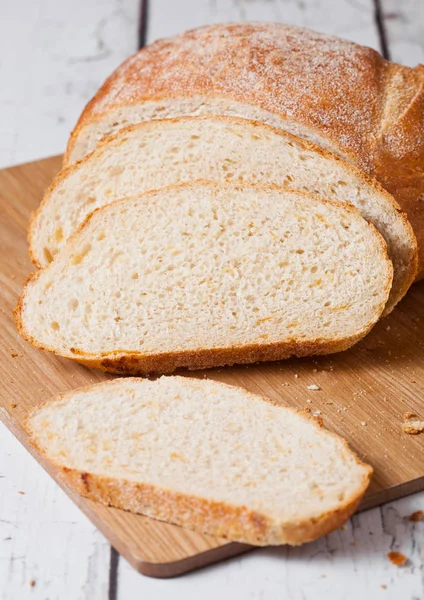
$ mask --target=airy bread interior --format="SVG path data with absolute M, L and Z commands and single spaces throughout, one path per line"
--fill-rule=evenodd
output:
M 351 513 L 368 485 L 371 469 L 358 461 L 342 439 L 322 429 L 310 418 L 237 388 L 213 381 L 176 377 L 163 377 L 157 380 L 120 379 L 72 392 L 35 410 L 30 416 L 27 424 L 35 444 L 50 460 L 65 471 L 65 479 L 80 482 L 76 489 L 102 502 L 211 533 L 254 544 L 300 543 L 314 538 L 326 528 L 335 529 Z
M 302 140 L 284 132 L 262 124 L 240 119 L 220 117 L 188 118 L 146 123 L 127 129 L 104 143 L 80 164 L 64 171 L 53 183 L 33 221 L 30 234 L 31 252 L 37 264 L 46 265 L 91 211 L 114 200 L 172 184 L 191 181 L 201 178 L 217 181 L 254 182 L 264 184 L 276 184 L 305 191 L 330 199 L 355 205 L 366 219 L 375 225 L 386 240 L 390 257 L 394 265 L 393 285 L 386 309 L 387 314 L 406 292 L 414 277 L 416 266 L 416 249 L 412 230 L 391 196 L 374 181 L 366 177 L 355 168 Z
M 316 129 L 312 129 L 301 123 L 262 109 L 257 106 L 240 102 L 226 98 L 190 94 L 184 97 L 167 97 L 156 100 L 147 100 L 142 103 L 123 105 L 110 109 L 99 117 L 88 123 L 79 131 L 76 138 L 71 137 L 71 144 L 65 157 L 65 165 L 71 165 L 81 160 L 95 149 L 101 140 L 112 135 L 129 126 L 149 121 L 201 116 L 211 117 L 218 116 L 226 116 L 261 122 L 282 130 L 309 141 L 354 164 L 356 163 L 353 157 L 326 137 L 321 135 Z
M 163 356 L 155 371 L 173 370 L 178 366 L 196 366 L 193 356 L 199 351 L 246 348 L 245 363 L 259 359 L 246 350 L 255 345 L 275 348 L 275 354 L 261 359 L 330 352 L 347 348 L 368 332 L 381 314 L 387 300 L 392 278 L 392 267 L 381 235 L 354 209 L 281 188 L 197 182 L 163 189 L 143 196 L 112 203 L 96 211 L 45 270 L 40 271 L 26 286 L 17 315 L 22 334 L 37 345 L 74 358 L 132 357 Z M 231 358 L 206 354 L 204 367 L 231 362 Z M 130 372 L 144 372 L 141 363 L 128 367 Z M 180 355 L 178 364 L 171 358 L 176 352 Z M 108 359 L 102 366 L 112 368 Z

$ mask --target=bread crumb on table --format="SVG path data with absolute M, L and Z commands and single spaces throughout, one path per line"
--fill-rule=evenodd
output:
M 16 408 L 17 406 L 17 404 L 15 403 L 11 403 L 10 406 L 12 408 Z
M 33 579 L 30 579 L 29 581 L 29 585 L 32 587 L 34 587 L 36 583 L 37 582 Z
M 307 388 L 309 390 L 317 391 L 321 389 L 318 385 L 314 384 L 310 384 L 312 385 L 308 385 Z
M 392 563 L 396 566 L 403 566 L 407 563 L 407 559 L 408 560 L 406 556 L 400 552 L 394 551 L 387 553 L 387 556 Z
M 383 589 L 387 589 L 387 585 L 386 584 L 382 584 L 379 586 Z
M 422 521 L 424 518 L 424 511 L 422 510 L 418 510 L 414 512 L 409 516 L 409 520 L 415 522 Z
M 420 434 L 424 432 L 424 421 L 404 421 L 402 424 L 402 429 L 404 433 L 411 435 L 416 435 Z

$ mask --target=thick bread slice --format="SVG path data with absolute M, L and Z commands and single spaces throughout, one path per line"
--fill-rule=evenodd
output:
M 348 348 L 367 333 L 380 316 L 387 300 L 392 279 L 392 267 L 383 238 L 354 208 L 316 199 L 308 195 L 275 187 L 243 186 L 198 182 L 170 187 L 138 197 L 115 202 L 95 211 L 80 231 L 75 234 L 47 268 L 36 273 L 27 285 L 19 303 L 16 316 L 21 334 L 36 346 L 108 371 L 129 373 L 170 372 L 179 367 L 200 368 L 333 352 Z
M 321 428 L 313 418 L 241 389 L 209 380 L 199 380 L 182 377 L 163 377 L 157 380 L 120 379 L 73 391 L 39 407 L 26 420 L 33 444 L 61 471 L 61 477 L 77 492 L 96 501 L 213 535 L 254 545 L 299 544 L 313 540 L 339 527 L 355 510 L 368 485 L 372 472 L 371 467 L 359 461 L 343 439 Z
M 156 42 L 128 59 L 112 74 L 84 110 L 70 139 L 66 157 L 67 162 L 75 162 L 91 151 L 101 138 L 131 124 L 152 119 L 190 115 L 231 115 L 265 122 L 305 138 L 350 161 L 377 178 L 405 210 L 417 236 L 420 255 L 420 277 L 424 277 L 424 67 L 420 65 L 413 69 L 386 61 L 376 51 L 351 42 L 301 28 L 275 23 L 242 23 L 207 26 Z
M 148 190 L 201 178 L 219 181 L 228 180 L 282 185 L 286 187 L 304 190 L 334 200 L 355 205 L 366 219 L 375 225 L 385 239 L 394 268 L 394 280 L 385 313 L 389 313 L 406 292 L 414 279 L 417 265 L 416 243 L 411 226 L 390 195 L 356 168 L 313 145 L 280 130 L 255 122 L 228 117 L 201 117 L 148 122 L 128 128 L 100 145 L 97 150 L 77 165 L 64 170 L 53 182 L 33 220 L 29 235 L 31 252 L 36 264 L 45 266 L 70 235 L 93 210 L 114 200 L 134 195 Z

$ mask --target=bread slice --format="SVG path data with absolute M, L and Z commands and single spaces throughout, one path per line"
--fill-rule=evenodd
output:
M 309 140 L 358 166 L 377 179 L 395 198 L 407 214 L 418 240 L 420 255 L 420 277 L 424 277 L 424 127 L 424 65 L 412 68 L 387 61 L 375 50 L 335 37 L 280 23 L 233 23 L 207 26 L 154 42 L 126 60 L 107 80 L 85 108 L 69 140 L 65 164 L 78 160 L 95 148 L 100 139 L 129 125 L 151 119 L 196 115 L 229 115 L 262 121 Z
M 95 211 L 46 269 L 39 271 L 28 283 L 20 300 L 16 315 L 21 334 L 37 346 L 109 371 L 130 373 L 171 372 L 179 367 L 200 368 L 333 352 L 348 348 L 367 333 L 380 316 L 387 300 L 392 278 L 392 269 L 382 237 L 355 209 L 276 187 L 243 186 L 198 182 L 170 187 L 138 197 L 115 202 Z
M 391 196 L 374 181 L 368 178 L 355 168 L 313 145 L 280 130 L 255 122 L 228 117 L 208 117 L 155 121 L 131 127 L 105 142 L 79 164 L 63 171 L 52 184 L 33 220 L 30 232 L 30 251 L 36 264 L 45 266 L 91 211 L 114 200 L 164 186 L 202 178 L 218 181 L 232 180 L 282 185 L 307 191 L 325 198 L 355 205 L 366 219 L 375 225 L 386 240 L 389 254 L 394 266 L 394 280 L 385 313 L 389 313 L 403 296 L 413 281 L 416 268 L 416 247 L 411 227 Z
M 45 457 L 57 467 L 66 483 L 80 494 L 102 503 L 210 534 L 254 545 L 297 544 L 313 540 L 339 527 L 355 510 L 368 485 L 372 472 L 371 467 L 359 461 L 343 439 L 321 428 L 314 418 L 238 388 L 210 380 L 181 377 L 163 377 L 155 381 L 131 378 L 119 379 L 72 391 L 36 409 L 30 414 L 26 425 L 33 443 Z

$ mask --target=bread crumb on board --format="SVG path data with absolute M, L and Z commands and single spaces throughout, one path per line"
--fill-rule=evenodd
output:
M 418 416 L 415 413 L 411 412 L 405 412 L 403 416 L 404 420 L 416 418 Z
M 406 556 L 400 552 L 394 551 L 387 553 L 387 556 L 392 563 L 396 566 L 403 566 L 407 563 L 407 559 L 408 560 Z
M 309 390 L 317 391 L 321 389 L 317 384 L 310 384 L 312 385 L 308 385 L 307 388 Z
M 418 522 L 423 520 L 424 518 L 424 511 L 422 510 L 418 510 L 409 515 L 409 521 Z
M 411 435 L 416 435 L 420 434 L 424 432 L 424 421 L 404 421 L 402 424 L 402 429 L 404 433 Z

